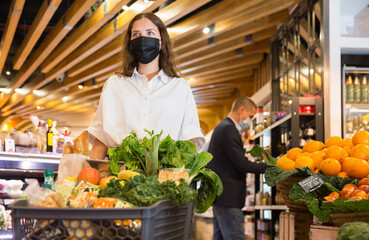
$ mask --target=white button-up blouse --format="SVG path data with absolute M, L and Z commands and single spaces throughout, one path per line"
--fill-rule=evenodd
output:
M 205 140 L 200 128 L 198 115 L 195 101 L 188 82 L 182 78 L 172 78 L 167 76 L 162 70 L 154 77 L 149 82 L 145 75 L 140 75 L 136 69 L 131 77 L 124 77 L 116 75 L 112 75 L 106 82 L 102 91 L 98 108 L 94 119 L 91 125 L 88 129 L 91 143 L 97 138 L 108 147 L 118 147 L 124 138 L 130 135 L 131 131 L 135 131 L 139 139 L 150 136 L 145 132 L 145 128 L 150 131 L 154 130 L 155 134 L 159 134 L 163 129 L 162 139 L 168 135 L 175 140 L 193 140 L 199 149 Z

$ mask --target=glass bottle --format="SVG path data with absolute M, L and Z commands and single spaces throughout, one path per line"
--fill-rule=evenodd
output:
M 51 189 L 51 190 L 55 191 L 54 174 L 54 170 L 52 169 L 45 169 L 44 174 L 44 185 L 43 183 L 42 187 Z
M 52 130 L 52 120 L 50 119 L 48 119 L 48 129 L 46 133 L 46 136 L 47 152 L 52 152 L 53 150 L 53 138 L 54 134 Z
M 349 76 L 346 84 L 346 102 L 349 103 L 353 103 L 354 101 L 354 88 L 351 76 Z
M 361 101 L 361 88 L 359 80 L 357 76 L 355 77 L 354 86 L 354 102 L 356 103 L 360 103 Z
M 362 81 L 361 94 L 361 102 L 364 103 L 368 103 L 368 88 L 366 76 L 364 76 Z

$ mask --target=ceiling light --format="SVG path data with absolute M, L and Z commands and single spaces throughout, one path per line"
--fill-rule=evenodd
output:
M 68 97 L 66 96 L 62 98 L 63 103 L 64 103 L 68 101 Z
M 35 108 L 39 109 L 42 107 L 38 106 Z
M 210 28 L 209 27 L 205 27 L 204 29 L 203 27 L 203 32 L 204 34 L 208 34 L 210 32 Z
M 125 11 L 126 11 L 130 8 L 126 5 L 125 5 L 121 8 Z
M 84 83 L 80 83 L 79 85 L 78 83 L 78 88 L 81 89 L 84 87 Z
M 144 0 L 145 3 L 149 3 L 149 0 Z
M 6 75 L 10 75 L 12 73 L 10 71 L 6 71 Z
M 291 99 L 287 101 L 289 102 L 287 103 L 292 104 L 292 100 Z

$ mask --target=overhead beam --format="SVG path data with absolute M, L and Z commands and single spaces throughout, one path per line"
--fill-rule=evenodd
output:
M 23 65 L 16 75 L 9 84 L 11 91 L 1 99 L 0 104 L 0 109 L 6 103 L 15 91 L 15 89 L 19 87 L 26 81 L 42 62 L 55 48 L 64 38 L 68 33 L 86 12 L 95 1 L 96 0 L 86 0 L 84 1 L 75 1 L 67 11 L 61 20 L 60 19 L 53 29 L 46 37 L 37 49 Z
M 7 58 L 10 47 L 13 40 L 16 29 L 22 12 L 24 6 L 25 0 L 13 0 L 11 2 L 4 31 L 0 42 L 0 75 L 4 67 L 6 59 Z
M 234 33 L 234 35 L 229 35 L 224 33 L 214 37 L 214 38 L 209 45 L 209 40 L 198 42 L 195 47 L 189 47 L 176 52 L 176 53 L 180 62 L 183 57 L 188 57 L 199 52 L 199 51 L 203 51 L 208 50 L 219 45 L 224 44 L 228 42 L 238 40 L 238 41 L 233 43 L 235 43 L 244 46 L 252 44 L 252 42 L 256 42 L 264 40 L 269 38 L 274 35 L 276 31 L 276 27 L 274 26 L 267 29 L 259 31 L 259 32 L 252 33 L 252 41 L 248 42 L 246 40 L 246 36 L 247 34 Z
M 193 33 L 179 39 L 174 42 L 174 48 L 177 50 L 193 45 L 200 41 L 208 38 L 215 35 L 218 35 L 231 29 L 239 27 L 242 25 L 251 24 L 250 28 L 253 22 L 262 20 L 265 17 L 279 18 L 279 22 L 283 22 L 289 15 L 287 8 L 292 5 L 300 1 L 301 0 L 273 0 L 275 1 L 264 0 L 264 1 L 247 9 L 227 18 L 221 20 L 217 22 L 212 22 L 215 24 L 213 33 L 205 34 L 203 33 L 202 28 Z M 276 14 L 278 16 L 272 16 Z M 241 18 L 244 21 L 240 21 Z
M 111 0 L 109 1 L 104 1 L 93 13 L 90 17 L 86 20 L 65 40 L 49 55 L 41 65 L 41 70 L 44 74 L 48 72 L 53 68 L 62 60 L 79 46 L 97 31 L 106 23 L 111 19 L 121 10 L 124 5 L 128 4 L 129 0 Z
M 44 0 L 30 28 L 18 49 L 14 57 L 13 62 L 13 69 L 19 70 L 27 58 L 40 37 L 59 6 L 62 0 Z
M 205 10 L 177 24 L 170 29 L 171 37 L 175 40 L 180 37 L 181 38 L 196 31 L 196 30 L 201 29 L 213 23 L 226 18 L 233 16 L 239 12 L 243 11 L 263 1 L 261 0 L 245 0 L 241 1 L 237 0 L 223 0 L 222 2 L 218 3 L 212 7 Z

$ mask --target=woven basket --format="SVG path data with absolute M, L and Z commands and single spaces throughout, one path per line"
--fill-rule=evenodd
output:
M 348 222 L 362 221 L 367 222 L 369 221 L 369 212 L 357 212 L 353 213 L 340 213 L 330 214 L 330 222 L 336 226 L 339 227 L 345 223 Z
M 277 184 L 277 188 L 280 189 L 280 192 L 288 208 L 292 209 L 290 210 L 301 211 L 308 211 L 308 209 L 305 203 L 296 202 L 290 199 L 289 197 L 289 193 L 293 185 L 306 178 L 307 177 L 298 177 L 292 176 Z

